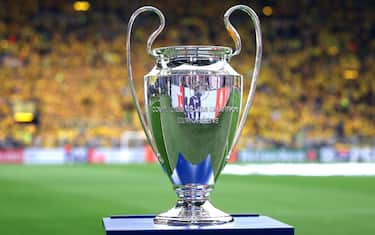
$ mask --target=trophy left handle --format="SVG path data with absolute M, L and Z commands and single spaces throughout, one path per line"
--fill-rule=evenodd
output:
M 129 85 L 134 102 L 137 112 L 139 118 L 148 142 L 150 145 L 153 151 L 159 158 L 157 149 L 155 141 L 152 137 L 152 133 L 150 125 L 147 121 L 148 120 L 143 113 L 140 105 L 137 96 L 134 84 L 132 71 L 131 60 L 131 35 L 134 22 L 137 16 L 144 12 L 153 12 L 158 16 L 160 20 L 160 24 L 158 28 L 151 34 L 147 41 L 147 51 L 151 56 L 156 56 L 152 50 L 152 45 L 154 41 L 164 28 L 165 24 L 165 18 L 161 11 L 155 7 L 149 6 L 145 6 L 138 9 L 132 14 L 128 23 L 126 42 L 127 64 L 128 77 Z
M 235 28 L 234 28 L 229 19 L 230 16 L 234 11 L 239 10 L 243 11 L 249 15 L 253 23 L 255 28 L 256 48 L 255 62 L 253 71 L 251 79 L 251 83 L 248 95 L 242 116 L 239 121 L 238 127 L 235 133 L 229 153 L 231 152 L 238 141 L 245 124 L 247 117 L 251 107 L 255 92 L 256 86 L 256 82 L 260 70 L 262 54 L 262 40 L 260 24 L 259 19 L 256 13 L 249 7 L 245 5 L 237 5 L 228 9 L 224 15 L 224 23 L 228 32 L 234 41 L 236 49 L 230 56 L 238 55 L 241 51 L 241 39 L 239 34 Z

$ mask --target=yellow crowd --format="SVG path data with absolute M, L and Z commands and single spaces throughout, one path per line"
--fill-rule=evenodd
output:
M 125 21 L 112 12 L 113 18 L 108 28 L 97 23 L 79 26 L 85 30 L 68 31 L 65 25 L 48 29 L 46 34 L 34 24 L 20 24 L 0 19 L 0 119 L 0 142 L 10 137 L 25 146 L 39 145 L 49 147 L 62 145 L 66 143 L 81 146 L 92 144 L 106 146 L 118 145 L 122 132 L 129 130 L 141 130 L 127 85 L 127 73 L 125 63 Z M 264 44 L 264 54 L 254 102 L 243 135 L 246 145 L 246 139 L 257 137 L 272 145 L 279 144 L 294 147 L 301 147 L 310 142 L 321 143 L 353 137 L 373 138 L 375 134 L 374 82 L 375 68 L 375 39 L 370 36 L 365 46 L 349 29 L 337 32 L 331 29 L 335 27 L 357 27 L 345 21 L 347 16 L 338 13 L 337 20 L 325 25 L 315 25 L 312 17 L 304 18 L 300 16 L 283 26 L 279 18 L 261 16 Z M 164 46 L 182 44 L 214 44 L 233 46 L 215 9 L 220 7 L 215 5 L 210 11 L 200 11 L 193 16 L 177 17 L 175 23 L 168 27 L 168 14 L 183 14 L 183 9 L 167 13 L 167 26 L 165 31 L 157 41 L 156 46 Z M 155 21 L 144 21 L 136 25 L 132 45 L 134 74 L 139 98 L 143 100 L 143 77 L 153 66 L 155 61 L 146 54 L 145 45 L 148 35 L 155 26 Z M 245 77 L 245 88 L 249 86 L 248 73 L 252 70 L 254 59 L 253 33 L 244 15 L 237 24 L 242 35 L 244 48 L 240 56 L 235 57 L 231 62 L 234 68 Z M 39 124 L 19 124 L 14 121 L 14 104 L 23 101 L 35 101 L 39 115 Z M 279 31 L 284 27 L 297 28 L 298 33 Z M 163 5 L 167 10 L 174 10 L 173 5 Z M 41 16 L 41 21 L 48 21 L 50 16 Z M 208 14 L 207 22 L 203 17 Z M 211 24 L 216 19 L 217 25 Z

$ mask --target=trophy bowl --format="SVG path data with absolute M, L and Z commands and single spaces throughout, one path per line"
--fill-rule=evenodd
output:
M 126 45 L 129 83 L 136 108 L 143 128 L 149 143 L 158 159 L 164 171 L 168 176 L 177 194 L 178 199 L 176 205 L 171 209 L 156 216 L 153 221 L 158 224 L 178 225 L 191 224 L 220 224 L 234 221 L 230 215 L 216 208 L 210 203 L 209 196 L 239 137 L 244 126 L 252 101 L 255 90 L 256 80 L 259 72 L 262 50 L 260 25 L 256 13 L 249 7 L 242 5 L 238 5 L 229 9 L 224 16 L 225 26 L 235 42 L 236 48 L 235 52 L 230 47 L 194 45 L 174 46 L 152 49 L 152 43 L 163 29 L 165 24 L 165 18 L 159 10 L 150 6 L 140 8 L 134 12 L 129 21 Z M 132 27 L 136 17 L 147 10 L 156 13 L 160 19 L 160 26 L 149 38 L 147 42 L 147 52 L 156 59 L 155 67 L 144 77 L 145 111 L 143 112 L 138 101 L 134 85 L 131 64 L 130 39 Z M 243 76 L 236 72 L 229 63 L 232 56 L 239 54 L 241 49 L 241 42 L 239 34 L 229 21 L 229 17 L 233 11 L 239 9 L 249 14 L 254 23 L 257 45 L 255 65 L 252 76 L 250 90 L 245 104 L 242 110 L 243 84 Z

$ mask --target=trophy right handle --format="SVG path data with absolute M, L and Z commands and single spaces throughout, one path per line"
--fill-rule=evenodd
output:
M 147 139 L 153 151 L 159 158 L 158 153 L 157 146 L 155 142 L 152 137 L 152 133 L 148 120 L 142 112 L 136 92 L 133 80 L 131 61 L 131 35 L 133 24 L 135 20 L 138 15 L 144 12 L 152 12 L 158 15 L 160 20 L 160 24 L 158 28 L 151 34 L 147 41 L 147 51 L 150 55 L 155 56 L 152 50 L 152 45 L 154 41 L 164 28 L 165 24 L 165 18 L 161 11 L 155 7 L 149 6 L 145 6 L 138 9 L 132 14 L 128 23 L 126 43 L 127 62 L 127 66 L 129 85 L 134 102 L 137 112 L 139 118 L 143 129 Z
M 236 49 L 231 56 L 238 55 L 241 50 L 241 39 L 239 34 L 230 22 L 229 18 L 233 11 L 237 10 L 241 10 L 245 12 L 250 16 L 255 27 L 256 45 L 256 52 L 254 69 L 252 75 L 251 84 L 248 95 L 244 110 L 233 139 L 232 145 L 229 150 L 230 154 L 238 141 L 245 124 L 249 111 L 251 107 L 255 92 L 256 86 L 256 82 L 259 72 L 261 63 L 262 53 L 262 40 L 260 24 L 259 19 L 256 13 L 249 7 L 245 5 L 236 5 L 227 10 L 224 16 L 224 22 L 227 30 L 235 43 Z

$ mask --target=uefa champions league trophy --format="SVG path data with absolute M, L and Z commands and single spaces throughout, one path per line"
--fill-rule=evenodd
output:
M 127 51 L 127 64 L 129 84 L 136 108 L 148 141 L 174 187 L 178 197 L 175 207 L 164 213 L 157 215 L 153 221 L 158 224 L 180 225 L 185 224 L 220 224 L 233 221 L 232 216 L 215 208 L 209 201 L 209 196 L 217 179 L 220 174 L 240 136 L 249 112 L 254 94 L 261 61 L 262 49 L 261 32 L 259 20 L 255 12 L 247 6 L 237 5 L 227 10 L 224 16 L 224 22 L 227 30 L 235 42 L 236 50 L 227 47 L 202 45 L 194 46 L 175 46 L 151 49 L 153 42 L 163 29 L 165 25 L 164 15 L 155 7 L 147 6 L 140 8 L 133 13 L 128 23 L 126 47 Z M 131 47 L 130 42 L 133 23 L 138 15 L 148 11 L 156 13 L 160 19 L 160 26 L 152 33 L 147 42 L 147 52 L 156 59 L 156 66 L 144 77 L 145 113 L 144 115 L 136 95 L 133 79 L 131 63 Z M 243 82 L 243 77 L 234 70 L 229 63 L 231 57 L 239 54 L 241 50 L 241 40 L 237 31 L 230 22 L 229 18 L 234 10 L 242 10 L 250 16 L 255 26 L 256 46 L 256 58 L 250 88 L 246 102 L 242 112 Z

